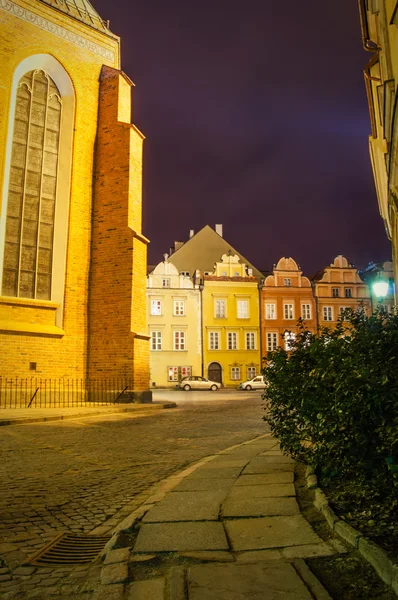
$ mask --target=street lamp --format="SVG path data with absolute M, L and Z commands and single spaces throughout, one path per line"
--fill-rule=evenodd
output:
M 382 302 L 383 299 L 387 296 L 389 287 L 389 283 L 379 277 L 375 281 L 372 286 L 374 292 L 378 300 L 378 302 Z

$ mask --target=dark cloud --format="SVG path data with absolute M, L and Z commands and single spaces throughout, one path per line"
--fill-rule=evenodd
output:
M 379 214 L 368 154 L 369 119 L 362 70 L 370 55 L 363 51 L 356 3 L 339 0 L 333 3 L 257 0 L 240 1 L 206 0 L 196 5 L 182 0 L 115 0 L 111 5 L 103 0 L 92 0 L 102 17 L 111 20 L 111 29 L 122 37 L 122 67 L 137 85 L 134 91 L 134 121 L 146 136 L 144 179 L 144 230 L 151 240 L 149 262 L 157 262 L 175 239 L 187 239 L 189 229 L 197 230 L 205 224 L 223 223 L 226 238 L 260 268 L 271 267 L 283 254 L 295 257 L 309 275 L 329 263 L 337 253 L 343 253 L 359 266 L 389 257 L 390 249 Z

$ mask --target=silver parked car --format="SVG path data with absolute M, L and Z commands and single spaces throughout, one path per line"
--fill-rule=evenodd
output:
M 266 380 L 265 382 L 264 377 L 265 376 L 259 375 L 250 380 L 241 383 L 238 387 L 238 389 L 243 389 L 248 391 L 254 389 L 265 389 L 267 386 Z
M 212 381 L 200 376 L 189 376 L 182 379 L 177 385 L 177 387 L 186 391 L 192 390 L 209 390 L 216 391 L 221 388 L 221 384 L 218 382 Z

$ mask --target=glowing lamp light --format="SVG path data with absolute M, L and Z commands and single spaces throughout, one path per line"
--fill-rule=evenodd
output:
M 373 285 L 373 290 L 377 298 L 383 299 L 383 298 L 387 296 L 388 290 L 389 285 L 388 282 L 381 280 L 377 280 Z

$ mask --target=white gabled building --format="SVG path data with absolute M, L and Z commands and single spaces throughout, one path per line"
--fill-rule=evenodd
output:
M 168 261 L 168 255 L 164 254 L 165 260 L 159 263 L 149 274 L 147 280 L 147 313 L 148 331 L 150 338 L 150 387 L 175 387 L 179 380 L 188 375 L 202 375 L 201 300 L 200 289 L 185 272 L 180 273 L 176 267 Z

